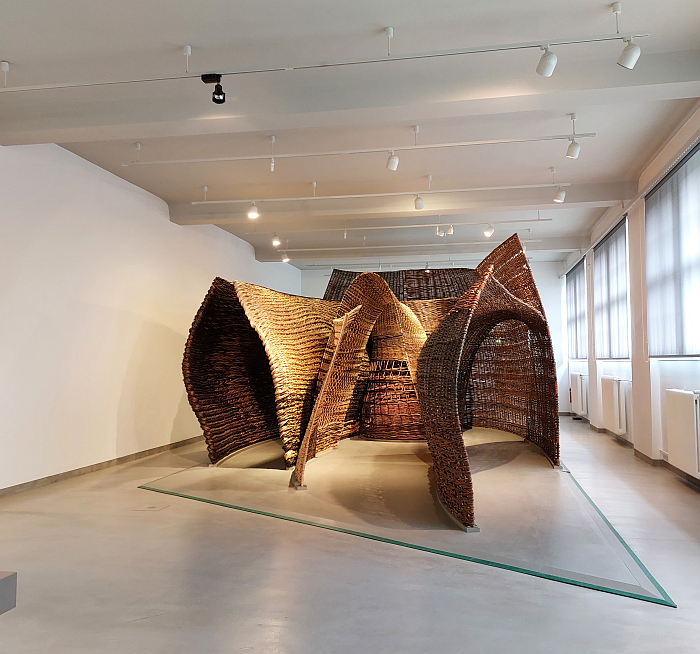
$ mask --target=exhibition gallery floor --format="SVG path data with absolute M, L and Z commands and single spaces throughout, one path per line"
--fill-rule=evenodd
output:
M 374 443 L 346 441 L 308 466 L 306 492 L 286 488 L 289 479 L 271 443 L 239 453 L 219 468 L 209 468 L 200 443 L 0 500 L 2 562 L 19 571 L 18 608 L 0 617 L 0 642 L 6 652 L 454 652 L 693 652 L 700 641 L 700 593 L 695 582 L 700 574 L 700 492 L 664 469 L 650 467 L 614 440 L 566 417 L 562 419 L 562 461 L 572 473 L 556 470 L 532 446 L 503 433 L 477 430 L 466 434 L 474 476 L 479 534 L 460 531 L 443 513 L 429 487 L 427 451 L 423 443 Z M 277 515 L 286 519 L 228 508 L 220 503 Z M 652 602 L 670 597 L 678 608 Z M 561 578 L 588 588 L 551 580 Z

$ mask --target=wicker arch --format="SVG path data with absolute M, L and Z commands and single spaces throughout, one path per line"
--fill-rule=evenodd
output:
M 252 327 L 240 303 L 233 284 L 217 277 L 213 282 L 193 322 L 186 344 L 183 361 L 183 375 L 189 401 L 201 425 L 211 462 L 216 462 L 245 446 L 266 440 L 279 438 L 279 430 L 274 408 L 274 388 L 268 360 L 261 339 Z
M 460 523 L 467 527 L 475 527 L 473 489 L 468 456 L 462 435 L 464 418 L 463 401 L 467 406 L 468 419 L 471 398 L 461 390 L 469 387 L 477 354 L 482 346 L 489 347 L 488 336 L 500 324 L 514 322 L 524 324 L 529 335 L 528 354 L 534 361 L 535 374 L 530 381 L 529 407 L 532 416 L 526 437 L 541 447 L 554 464 L 559 461 L 556 373 L 547 323 L 540 311 L 514 296 L 494 277 L 494 269 L 491 265 L 480 280 L 461 298 L 428 339 L 421 353 L 418 368 L 418 388 L 422 417 L 434 466 L 438 491 L 444 505 Z

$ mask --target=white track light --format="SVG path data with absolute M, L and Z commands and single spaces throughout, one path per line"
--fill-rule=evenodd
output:
M 387 161 L 386 168 L 392 171 L 396 171 L 398 167 L 399 163 L 399 157 L 393 153 L 395 152 L 391 151 Z
M 567 158 L 576 159 L 579 157 L 581 147 L 579 143 L 574 139 L 572 139 L 567 149 L 566 156 Z
M 428 274 L 430 273 L 430 267 L 428 262 L 426 262 L 426 266 L 425 267 L 424 272 Z
M 424 202 L 421 196 L 417 195 L 415 199 L 414 204 L 416 210 L 422 210 L 424 207 Z
M 440 237 L 444 237 L 445 236 L 445 232 L 443 230 L 442 231 L 438 225 L 436 225 L 435 232 L 436 236 Z
M 566 156 L 568 158 L 574 159 L 578 159 L 579 154 L 581 149 L 580 145 L 576 140 L 576 130 L 575 126 L 577 115 L 576 117 L 576 113 L 569 113 L 572 123 L 572 136 L 570 140 L 570 143 L 567 149 Z
M 553 201 L 556 203 L 562 203 L 565 201 L 566 193 L 564 189 L 560 187 L 558 187 L 558 189 Z
M 259 217 L 259 213 L 255 202 L 254 201 L 249 209 L 247 214 L 250 219 L 255 219 Z
M 453 235 L 454 231 L 453 230 L 453 225 L 450 225 L 445 233 L 448 235 Z
M 557 62 L 557 58 L 556 54 L 550 51 L 548 45 L 542 48 L 544 51 L 538 63 L 536 70 L 537 74 L 544 77 L 550 77 L 554 72 Z
M 488 238 L 490 238 L 493 234 L 495 230 L 492 224 L 489 224 L 488 228 L 484 231 L 484 235 Z
M 625 39 L 625 43 L 627 44 L 623 50 L 617 62 L 618 65 L 631 71 L 635 66 L 641 54 L 641 48 L 630 40 L 632 39 Z
M 287 254 L 286 251 L 283 255 L 282 260 L 283 263 L 289 263 L 290 259 Z
M 275 247 L 277 247 L 282 243 L 277 235 L 278 234 L 274 234 L 272 241 L 272 245 Z

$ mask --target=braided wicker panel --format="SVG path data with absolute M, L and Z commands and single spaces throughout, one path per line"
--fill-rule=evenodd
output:
M 252 326 L 258 333 L 268 356 L 274 385 L 278 425 L 286 460 L 290 465 L 295 462 L 301 439 L 312 410 L 318 374 L 323 354 L 332 332 L 338 303 L 284 294 L 261 287 L 236 281 L 234 285 L 239 299 Z
M 360 273 L 349 271 L 345 271 L 334 269 L 332 273 L 324 295 L 324 300 L 341 301 L 345 293 L 352 282 Z M 405 271 L 401 270 L 399 271 L 389 271 L 377 273 L 387 284 L 397 298 L 402 301 L 406 298 L 404 275 Z
M 449 298 L 461 296 L 477 280 L 479 275 L 475 270 L 463 268 L 434 269 L 429 274 L 422 270 L 407 270 L 391 271 L 376 273 L 385 280 L 398 300 L 404 302 L 412 300 Z M 350 284 L 360 273 L 335 269 L 332 273 L 323 298 L 329 300 L 340 301 Z
M 460 388 L 473 388 L 471 382 L 474 360 L 484 345 L 489 349 L 488 335 L 500 324 L 516 321 L 527 326 L 529 353 L 538 379 L 528 381 L 530 388 L 528 437 L 542 448 L 556 464 L 559 458 L 556 374 L 547 324 L 541 312 L 510 294 L 494 277 L 494 267 L 489 267 L 486 274 L 463 296 L 428 339 L 421 353 L 418 370 L 418 386 L 422 415 L 435 468 L 438 490 L 445 506 L 465 526 L 474 526 L 474 497 L 467 453 L 462 436 L 461 402 L 473 400 Z M 511 365 L 513 375 L 519 375 L 519 361 Z M 504 327 L 504 333 L 508 333 L 514 325 Z M 507 422 L 508 409 L 504 407 L 503 413 Z M 505 365 L 499 357 L 498 365 Z
M 342 410 L 348 406 L 352 395 L 352 378 L 357 376 L 361 363 L 364 346 L 360 347 L 361 342 L 369 337 L 370 326 L 364 339 L 361 334 L 362 328 L 351 333 L 350 329 L 363 307 L 359 305 L 339 318 L 334 320 L 334 330 L 324 354 L 319 375 L 319 390 L 309 422 L 297 458 L 292 480 L 297 487 L 304 487 L 304 475 L 307 462 L 321 452 L 336 446 L 341 437 L 346 412 Z
M 544 315 L 542 303 L 533 278 L 531 270 L 518 235 L 514 234 L 496 248 L 478 265 L 476 270 L 479 275 L 484 275 L 490 266 L 493 266 L 493 276 L 515 297 L 534 307 Z
M 378 318 L 372 333 L 372 349 L 369 378 L 363 404 L 361 434 L 364 438 L 385 439 L 425 439 L 420 417 L 420 409 L 415 383 L 417 364 L 420 351 L 426 339 L 426 334 L 415 314 L 404 304 L 393 298 Z
M 410 300 L 406 302 L 406 306 L 415 314 L 428 337 L 434 331 L 442 320 L 452 309 L 459 298 L 457 297 L 449 297 L 449 298 L 430 300 Z
M 268 360 L 262 342 L 245 315 L 232 284 L 216 277 L 199 310 L 189 333 L 183 359 L 183 374 L 189 401 L 202 427 L 211 462 L 216 462 L 237 450 L 263 440 L 280 438 L 274 408 L 274 388 Z
M 479 275 L 473 269 L 459 268 L 451 268 L 447 269 L 435 269 L 427 273 L 423 270 L 404 270 L 406 293 L 406 300 L 438 299 L 462 296 L 478 279 Z

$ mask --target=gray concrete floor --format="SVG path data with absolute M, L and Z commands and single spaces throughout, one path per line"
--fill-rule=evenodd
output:
M 0 617 L 0 652 L 213 653 L 247 651 L 271 653 L 329 653 L 586 652 L 700 652 L 700 492 L 665 470 L 648 466 L 609 437 L 562 418 L 562 457 L 575 476 L 680 607 L 673 609 L 301 525 L 138 489 L 137 485 L 200 462 L 201 454 L 191 446 L 0 500 L 0 567 L 18 571 L 18 607 Z

